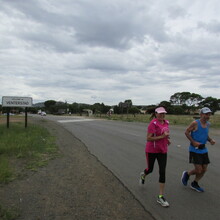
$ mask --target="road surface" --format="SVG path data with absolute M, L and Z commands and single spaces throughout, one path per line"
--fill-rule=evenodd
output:
M 55 121 L 72 133 L 86 145 L 91 153 L 97 157 L 107 168 L 117 176 L 120 180 L 133 194 L 150 213 L 158 220 L 165 220 L 176 219 L 180 220 L 191 219 L 197 220 L 220 219 L 220 179 L 219 175 L 220 159 L 220 147 L 219 149 L 220 137 L 216 134 L 220 131 L 214 132 L 210 130 L 211 137 L 215 139 L 217 143 L 214 146 L 208 145 L 211 163 L 208 168 L 208 171 L 202 180 L 200 185 L 205 189 L 205 193 L 199 193 L 194 191 L 189 187 L 184 187 L 180 181 L 183 170 L 187 170 L 193 168 L 188 162 L 188 142 L 184 134 L 185 127 L 171 126 L 171 144 L 169 148 L 167 170 L 167 179 L 166 183 L 165 196 L 170 204 L 170 208 L 163 208 L 155 201 L 158 194 L 158 166 L 155 164 L 154 172 L 146 178 L 146 182 L 143 187 L 138 184 L 140 172 L 146 167 L 146 163 L 144 150 L 145 146 L 147 124 L 143 123 L 137 123 L 114 121 L 68 116 L 48 116 L 43 118 Z

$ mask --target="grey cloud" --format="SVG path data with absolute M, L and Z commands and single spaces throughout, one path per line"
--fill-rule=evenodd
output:
M 215 81 L 214 83 L 212 82 L 208 82 L 204 83 L 204 84 L 200 86 L 200 88 L 205 89 L 209 88 L 210 89 L 219 89 L 220 88 L 220 84 L 218 82 L 218 85 Z M 218 94 L 217 94 L 212 97 L 218 98 L 219 97 Z
M 135 88 L 131 85 L 127 84 L 123 83 L 125 84 L 122 83 L 121 84 L 112 86 L 111 90 L 117 91 L 121 91 L 125 92 L 126 91 Z M 134 87 L 137 88 L 137 87 L 138 86 Z
M 34 81 L 27 82 L 27 86 L 28 85 L 32 87 L 37 87 L 42 89 L 49 88 L 54 88 L 58 89 L 60 88 L 71 89 L 75 90 L 75 89 L 79 91 L 82 90 L 89 89 L 91 90 L 92 88 L 88 86 L 88 83 L 82 81 L 84 80 L 79 81 L 71 80 L 67 77 L 63 76 L 62 79 L 51 79 L 51 78 L 46 80 L 44 79 L 37 79 Z
M 111 74 L 117 74 L 118 72 L 123 73 L 121 72 L 126 72 L 127 70 L 124 66 L 119 63 L 108 62 L 107 60 L 103 62 L 97 62 L 99 61 L 92 63 L 94 62 L 86 61 L 85 68 L 98 70 L 104 72 L 102 73 L 107 73 L 111 72 Z M 128 66 L 127 68 L 129 68 Z
M 131 67 L 126 65 L 125 59 L 124 61 L 123 58 L 119 57 L 118 56 L 118 60 L 116 55 L 116 57 L 110 56 L 103 56 L 94 54 L 94 57 L 90 56 L 84 60 L 84 66 L 85 68 L 98 70 L 104 73 L 108 73 L 108 75 L 111 71 L 111 74 L 118 73 L 123 73 L 131 69 Z
M 76 41 L 72 38 L 67 33 L 60 31 L 48 28 L 48 29 L 43 30 L 40 32 L 21 32 L 17 35 L 22 39 L 33 43 L 33 46 L 38 48 L 42 48 L 46 50 L 54 50 L 61 53 L 68 52 L 76 53 L 80 53 L 81 49 L 77 46 Z
M 168 8 L 169 16 L 170 18 L 175 19 L 181 17 L 185 17 L 187 15 L 187 11 L 183 8 L 179 6 L 170 6 L 172 7 Z
M 164 5 L 162 1 L 156 2 L 152 0 L 148 1 L 142 0 L 135 1 L 125 0 L 90 1 L 86 0 L 64 0 L 60 1 L 46 0 L 10 0 L 1 2 L 0 13 L 0 61 L 0 76 L 4 84 L 1 89 L 1 93 L 5 93 L 13 87 L 13 92 L 32 94 L 45 100 L 56 96 L 68 99 L 76 99 L 80 102 L 87 102 L 94 99 L 114 104 L 127 98 L 134 97 L 133 103 L 137 101 L 142 104 L 146 101 L 158 102 L 182 88 L 191 92 L 195 89 L 204 91 L 203 86 L 207 85 L 207 88 L 215 88 L 213 92 L 218 92 L 220 81 L 219 77 L 220 61 L 219 51 L 220 47 L 219 38 L 220 27 L 217 14 L 212 14 L 213 7 L 206 7 L 207 19 L 199 18 L 198 14 L 201 10 L 198 3 L 181 1 L 177 3 L 169 1 Z M 9 82 L 6 77 L 13 79 L 13 83 Z M 197 23 L 197 19 L 203 19 L 203 22 Z
M 211 33 L 220 34 L 220 21 L 214 20 L 210 21 L 209 23 L 201 22 L 198 23 L 198 28 L 201 28 Z
M 12 7 L 23 13 L 26 18 L 24 19 L 30 19 L 35 22 L 42 25 L 42 31 L 40 32 L 31 33 L 31 28 L 29 34 L 25 32 L 19 34 L 21 38 L 23 34 L 25 40 L 29 40 L 45 44 L 54 49 L 60 51 L 70 51 L 76 49 L 77 42 L 81 44 L 85 44 L 89 46 L 98 46 L 119 49 L 127 49 L 131 47 L 131 41 L 143 42 L 146 35 L 159 42 L 169 41 L 169 38 L 165 31 L 165 24 L 162 18 L 153 16 L 148 12 L 147 8 L 142 8 L 131 2 L 131 7 L 124 7 L 123 4 L 111 2 L 101 2 L 98 4 L 94 2 L 82 1 L 76 1 L 73 3 L 70 1 L 66 1 L 72 9 L 67 15 L 63 10 L 62 12 L 63 3 L 51 3 L 50 8 L 49 6 L 45 7 L 41 1 L 35 1 L 31 0 L 27 2 L 19 0 L 17 1 L 11 1 L 7 2 L 8 6 Z M 64 32 L 63 42 L 60 40 L 59 31 Z M 60 11 L 53 10 L 53 7 L 57 8 L 61 7 Z M 69 30 L 73 31 L 68 35 Z M 140 13 L 136 12 L 140 9 Z
M 85 16 L 79 17 L 74 20 L 74 27 L 76 31 L 76 36 L 79 42 L 88 44 L 92 46 L 99 46 L 115 48 L 120 49 L 127 49 L 131 47 L 131 42 L 134 41 L 143 42 L 145 35 L 149 35 L 154 39 L 158 41 L 167 41 L 169 37 L 165 34 L 164 27 L 164 23 L 159 20 L 154 18 L 147 15 L 142 17 L 135 17 L 135 13 L 131 11 L 127 11 L 126 13 L 122 14 L 118 11 L 106 12 L 90 16 Z
M 59 52 L 78 52 L 81 50 L 77 46 L 76 42 L 73 36 L 75 31 L 71 27 L 71 18 L 61 14 L 56 14 L 52 12 L 45 10 L 41 4 L 37 1 L 33 1 L 31 0 L 26 2 L 18 0 L 19 1 L 9 1 L 5 3 L 9 7 L 4 7 L 7 16 L 17 16 L 17 25 L 21 25 L 14 33 L 12 28 L 11 33 L 15 37 L 17 37 L 21 40 L 28 41 L 35 44 L 36 47 L 51 50 L 55 50 Z M 15 13 L 16 10 L 21 13 Z
M 52 25 L 56 25 L 64 23 L 56 14 L 48 11 L 44 8 L 43 2 L 39 1 L 31 0 L 25 1 L 21 0 L 18 0 L 14 1 L 6 1 L 5 0 L 4 5 L 8 7 L 4 7 L 7 12 L 7 14 L 17 14 L 13 11 L 17 11 L 21 14 L 17 13 L 18 17 L 19 16 L 23 15 L 27 20 L 29 19 L 34 21 L 38 23 L 45 23 Z
M 175 69 L 183 69 L 185 70 L 195 68 L 201 69 L 204 68 L 206 69 L 211 67 L 212 64 L 209 61 L 213 60 L 213 58 L 216 59 L 220 59 L 220 56 L 218 55 L 202 54 L 197 52 L 189 51 L 190 52 L 185 52 L 181 53 L 180 51 L 178 54 L 178 52 L 165 55 L 161 60 L 162 60 L 164 64 L 169 65 L 170 65 Z

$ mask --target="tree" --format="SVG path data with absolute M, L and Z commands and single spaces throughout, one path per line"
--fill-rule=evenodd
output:
M 132 106 L 132 100 L 125 100 L 124 102 L 120 102 L 119 105 L 120 110 L 121 108 L 121 113 L 125 112 L 122 110 L 126 109 L 127 115 L 129 110 Z
M 140 113 L 140 111 L 137 107 L 133 106 L 129 109 L 129 113 L 134 115 L 134 118 L 136 114 L 139 113 Z
M 44 105 L 47 112 L 53 113 L 57 110 L 55 110 L 56 107 L 55 106 L 57 102 L 53 100 L 48 100 L 44 102 Z
M 170 100 L 171 104 L 176 105 L 181 105 L 182 103 L 181 97 L 181 93 L 179 92 L 177 93 L 176 93 L 170 97 Z
M 195 93 L 185 92 L 178 92 L 171 96 L 170 99 L 171 104 L 179 106 L 183 106 L 181 107 L 185 110 L 185 114 L 186 113 L 194 112 L 197 107 L 198 107 L 200 103 L 204 98 L 200 95 Z
M 92 109 L 94 113 L 100 113 L 98 114 L 104 113 L 105 106 L 102 102 L 101 104 L 99 103 L 95 103 L 94 105 L 93 103 Z
M 132 100 L 125 100 L 124 103 L 126 103 L 128 107 L 131 107 L 132 105 Z
M 170 100 L 171 104 L 177 105 L 181 105 L 186 104 L 188 106 L 194 106 L 192 105 L 198 106 L 200 102 L 204 99 L 201 95 L 195 93 L 185 92 L 179 92 L 177 93 L 176 93 L 170 97 Z
M 171 114 L 172 112 L 172 107 L 170 102 L 166 101 L 161 101 L 163 102 L 159 102 L 161 103 L 157 106 L 161 106 L 165 108 L 167 112 Z
M 209 107 L 212 111 L 214 113 L 218 110 L 220 109 L 220 99 L 215 98 L 211 97 L 209 97 L 205 98 L 200 104 L 200 107 Z
M 52 106 L 56 104 L 56 101 L 54 100 L 48 100 L 44 102 L 44 104 L 46 108 L 50 108 Z
M 180 100 L 182 105 L 185 104 L 188 106 L 188 100 L 190 99 L 191 93 L 189 92 L 184 92 L 180 93 L 181 95 L 180 96 Z
M 204 99 L 201 95 L 194 93 L 193 93 L 189 94 L 189 95 L 185 102 L 187 103 L 184 103 L 188 106 L 199 106 L 199 103 Z
M 115 105 L 113 108 L 114 112 L 114 114 L 120 114 L 121 113 L 121 109 L 120 109 L 119 105 Z
M 181 107 L 183 106 L 174 106 L 172 109 L 172 114 L 181 115 L 185 113 L 185 110 Z
M 79 107 L 78 103 L 75 102 L 69 105 L 69 109 L 71 113 L 75 113 L 75 114 L 79 112 Z

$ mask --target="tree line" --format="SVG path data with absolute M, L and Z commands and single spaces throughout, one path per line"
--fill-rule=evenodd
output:
M 177 92 L 171 96 L 169 101 L 162 101 L 156 105 L 133 105 L 132 100 L 130 99 L 120 102 L 116 105 L 112 106 L 106 105 L 103 103 L 96 103 L 92 105 L 88 104 L 76 103 L 69 104 L 66 102 L 57 102 L 53 100 L 49 100 L 44 103 L 45 109 L 43 109 L 49 113 L 62 114 L 63 112 L 67 113 L 80 114 L 86 113 L 87 108 L 88 109 L 92 110 L 94 114 L 105 114 L 109 113 L 109 114 L 113 113 L 118 114 L 129 114 L 148 113 L 152 113 L 156 106 L 164 106 L 167 110 L 169 114 L 197 114 L 199 109 L 206 106 L 212 109 L 213 113 L 220 109 L 220 99 L 209 97 L 204 98 L 199 94 L 187 92 Z
M 162 101 L 156 105 L 133 105 L 132 100 L 129 99 L 118 103 L 117 105 L 112 106 L 106 105 L 103 103 L 87 104 L 79 103 L 73 102 L 75 103 L 70 104 L 66 102 L 61 102 L 53 100 L 48 100 L 40 104 L 36 104 L 31 108 L 28 109 L 33 113 L 37 113 L 40 110 L 52 114 L 80 114 L 87 113 L 87 110 L 91 110 L 95 114 L 109 114 L 109 115 L 113 113 L 118 114 L 131 114 L 148 113 L 152 113 L 156 106 L 164 106 L 169 114 L 198 114 L 198 110 L 203 107 L 209 107 L 214 113 L 218 110 L 220 110 L 220 99 L 215 98 L 211 97 L 207 97 L 205 98 L 200 95 L 195 93 L 185 92 L 177 92 L 171 96 L 169 101 Z M 16 111 L 22 111 L 22 108 L 16 108 L 15 112 Z M 4 112 L 4 108 L 0 105 L 0 110 Z

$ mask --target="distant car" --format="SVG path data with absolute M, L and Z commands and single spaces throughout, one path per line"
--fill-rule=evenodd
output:
M 46 116 L 46 112 L 41 112 L 41 116 Z
M 10 113 L 8 114 L 14 116 L 16 114 L 12 113 Z M 7 115 L 7 113 L 2 114 L 5 115 Z

